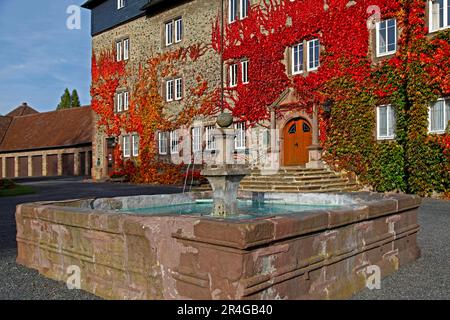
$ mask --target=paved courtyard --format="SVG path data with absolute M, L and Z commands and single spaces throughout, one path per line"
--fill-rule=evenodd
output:
M 64 179 L 66 180 L 46 181 L 27 183 L 34 186 L 38 192 L 37 194 L 11 198 L 0 198 L 0 299 L 96 299 L 96 297 L 81 291 L 69 291 L 64 284 L 49 280 L 41 276 L 36 272 L 16 264 L 15 219 L 15 208 L 16 204 L 45 200 L 62 200 L 72 198 L 123 196 L 143 194 L 175 193 L 181 190 L 174 187 L 122 185 L 104 183 L 98 184 L 89 183 L 76 179 Z M 422 250 L 422 257 L 414 263 L 403 268 L 398 272 L 382 281 L 382 290 L 365 290 L 353 298 L 356 299 L 450 299 L 450 201 L 426 200 L 419 213 L 419 222 L 422 228 L 419 237 L 419 244 Z

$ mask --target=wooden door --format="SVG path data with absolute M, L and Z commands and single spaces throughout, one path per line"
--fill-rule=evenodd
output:
M 47 158 L 47 176 L 58 176 L 58 156 L 56 155 L 48 155 Z
M 85 152 L 81 152 L 79 155 L 79 175 L 81 176 L 85 176 L 86 174 L 86 154 Z
M 297 118 L 292 120 L 285 126 L 283 136 L 284 134 L 284 166 L 290 166 L 305 165 L 309 160 L 309 155 L 308 148 L 312 143 L 312 129 L 310 124 L 305 120 L 301 118 Z
M 33 156 L 32 159 L 32 176 L 35 177 L 40 177 L 44 174 L 42 174 L 43 164 L 43 157 L 41 156 Z
M 18 172 L 19 177 L 23 177 L 21 178 L 27 177 L 29 176 L 28 167 L 28 157 L 19 157 L 19 174 Z
M 15 158 L 11 157 L 10 158 L 6 158 L 6 170 L 5 174 L 6 178 L 14 178 L 15 176 Z
M 75 162 L 74 159 L 74 155 L 73 153 L 71 154 L 63 154 L 62 157 L 62 166 L 63 176 L 74 176 L 74 166 Z

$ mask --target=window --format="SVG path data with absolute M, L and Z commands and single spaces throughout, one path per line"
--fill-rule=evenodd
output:
M 445 99 L 440 99 L 431 105 L 429 112 L 429 133 L 435 133 L 439 134 L 444 133 L 447 128 L 450 117 L 450 97 Z
M 237 82 L 238 68 L 238 64 L 234 64 L 230 65 L 230 81 L 229 85 L 230 87 L 234 87 L 237 86 Z
M 117 9 L 121 9 L 125 7 L 126 3 L 124 2 L 127 0 L 117 0 Z
M 303 72 L 303 61 L 304 57 L 303 48 L 303 44 L 299 44 L 292 47 L 292 74 L 298 74 Z
M 116 60 L 117 62 L 122 61 L 122 41 L 118 41 L 117 43 L 116 41 Z
M 158 144 L 159 154 L 162 155 L 166 155 L 167 153 L 167 133 L 165 132 L 159 132 L 158 135 Z
M 232 23 L 236 21 L 238 16 L 238 0 L 230 0 L 228 1 L 229 9 L 229 23 Z
M 248 16 L 249 0 L 240 0 L 240 18 L 241 20 L 247 17 Z
M 123 109 L 124 111 L 128 111 L 129 109 L 129 94 L 128 92 L 124 92 L 123 95 Z
M 128 60 L 129 58 L 129 39 L 125 39 L 123 42 L 123 58 L 124 60 Z
M 210 151 L 215 150 L 216 150 L 216 142 L 215 138 L 213 134 L 216 129 L 216 127 L 214 126 L 207 126 L 206 129 L 206 150 Z
M 308 71 L 318 70 L 320 63 L 320 43 L 319 39 L 314 39 L 307 42 L 308 51 L 307 60 L 308 65 L 307 66 Z
M 179 143 L 178 132 L 176 131 L 171 131 L 170 134 L 170 144 L 171 154 L 177 154 L 179 151 Z
M 129 92 L 121 92 L 116 94 L 116 111 L 120 113 L 121 112 L 130 110 L 129 109 Z
M 116 61 L 118 62 L 124 60 L 128 60 L 129 58 L 129 53 L 130 41 L 128 38 L 116 42 Z
M 199 127 L 195 127 L 193 128 L 192 129 L 192 149 L 194 153 L 196 153 L 202 151 L 201 138 L 201 128 Z
M 125 158 L 129 158 L 131 154 L 130 145 L 130 137 L 128 136 L 123 136 L 123 155 Z
M 237 150 L 241 149 L 241 150 L 246 148 L 246 129 L 245 122 L 234 123 L 236 124 L 234 125 L 236 132 L 235 145 L 235 149 Z
M 242 82 L 243 84 L 247 84 L 249 83 L 248 70 L 248 60 L 244 60 L 246 61 L 242 61 L 241 64 Z
M 171 46 L 172 44 L 181 42 L 183 37 L 183 22 L 181 17 L 165 23 L 165 42 L 166 46 Z
M 430 32 L 432 32 L 444 29 L 450 27 L 450 0 L 429 0 L 429 28 Z
M 139 136 L 137 135 L 133 135 L 132 138 L 132 153 L 134 157 L 140 156 L 139 155 Z
M 385 106 L 381 106 L 377 108 L 377 139 L 380 140 L 394 139 L 395 137 L 396 117 L 394 108 L 390 105 Z
M 179 18 L 175 20 L 175 43 L 181 42 L 182 41 L 183 31 L 183 25 L 182 18 Z
M 376 23 L 376 48 L 378 57 L 395 53 L 397 49 L 397 26 L 396 19 L 391 19 L 383 21 Z
M 181 100 L 183 96 L 183 82 L 181 78 L 178 78 L 174 80 L 175 82 L 175 100 Z
M 233 22 L 237 21 L 238 17 L 241 20 L 245 19 L 248 15 L 249 7 L 249 0 L 228 0 L 228 10 L 229 20 L 228 18 L 229 23 L 233 23 Z
M 117 103 L 116 101 L 117 108 L 117 112 L 122 112 L 123 110 L 123 93 L 118 93 L 117 96 Z
M 169 102 L 173 101 L 174 99 L 174 80 L 167 80 L 166 83 L 166 101 Z

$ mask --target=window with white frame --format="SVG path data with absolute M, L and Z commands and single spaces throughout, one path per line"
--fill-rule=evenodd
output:
M 214 126 L 207 126 L 205 130 L 206 136 L 206 150 L 210 151 L 215 150 L 216 150 L 216 141 L 214 136 L 214 132 L 216 129 L 216 127 Z
M 397 50 L 397 23 L 396 19 L 390 19 L 376 23 L 376 51 L 378 57 L 387 55 L 395 53 Z
M 377 107 L 377 139 L 382 140 L 395 139 L 396 119 L 395 110 L 390 104 L 385 106 L 381 106 Z
M 130 41 L 129 39 L 125 39 L 124 41 L 123 39 L 123 58 L 124 60 L 128 60 L 129 58 L 129 47 Z
M 238 64 L 231 64 L 229 68 L 229 85 L 230 87 L 234 87 L 237 86 L 238 72 Z
M 121 92 L 116 94 L 116 111 L 120 113 L 121 112 L 130 110 L 129 109 L 129 92 Z
M 117 41 L 116 44 L 116 60 L 117 62 L 122 61 L 122 41 Z
M 443 98 L 439 99 L 434 103 L 430 106 L 429 113 L 429 133 L 441 134 L 446 132 L 447 127 L 450 120 L 450 97 L 448 98 Z
M 235 149 L 237 150 L 241 150 L 246 148 L 246 127 L 245 122 L 234 123 L 234 127 L 236 131 L 235 145 Z
M 249 64 L 248 60 L 245 60 L 241 62 L 241 80 L 243 84 L 248 84 L 249 82 L 248 68 Z
M 232 23 L 238 20 L 238 17 L 241 21 L 247 17 L 248 17 L 248 13 L 250 5 L 249 0 L 228 0 L 228 23 Z
M 193 128 L 192 129 L 192 149 L 194 153 L 201 152 L 202 150 L 201 128 L 202 127 L 195 127 Z
M 432 32 L 448 28 L 450 27 L 450 0 L 429 0 L 429 28 L 430 32 Z
M 165 132 L 159 132 L 158 135 L 158 146 L 159 154 L 162 155 L 167 155 L 167 133 Z
M 126 0 L 117 0 L 117 9 L 121 9 L 125 7 L 126 3 Z
M 173 31 L 174 21 L 170 21 L 165 24 L 165 42 L 166 46 L 169 46 L 173 44 Z
M 172 79 L 166 81 L 166 101 L 169 102 L 173 101 L 174 99 L 174 80 Z
M 307 41 L 308 54 L 307 55 L 307 67 L 308 71 L 312 71 L 318 69 L 320 65 L 320 43 L 319 39 L 312 39 L 314 40 Z
M 124 111 L 128 111 L 129 109 L 129 92 L 123 92 L 123 109 Z
M 139 156 L 139 139 L 140 141 L 139 135 L 133 135 L 132 138 L 132 151 L 133 157 L 135 157 Z
M 171 154 L 177 154 L 179 151 L 179 142 L 178 131 L 175 130 L 170 132 L 170 144 Z
M 124 158 L 128 158 L 132 155 L 131 154 L 130 137 L 128 136 L 123 136 L 123 144 L 122 146 L 123 150 L 123 154 Z
M 129 54 L 130 42 L 129 38 L 121 40 L 117 41 L 116 42 L 116 61 L 119 62 L 123 60 L 125 60 L 125 61 L 129 59 Z
M 249 4 L 249 0 L 240 0 L 239 16 L 241 20 L 247 17 L 248 16 Z
M 118 93 L 116 96 L 117 100 L 116 102 L 116 106 L 117 112 L 122 112 L 123 110 L 123 93 Z
M 303 44 L 297 44 L 291 48 L 292 52 L 292 74 L 299 74 L 303 72 L 303 65 L 304 55 Z
M 228 7 L 229 23 L 232 23 L 236 21 L 238 17 L 238 0 L 229 0 L 228 3 Z
M 183 21 L 181 17 L 175 20 L 175 43 L 178 43 L 182 41 L 183 33 Z
M 175 100 L 181 100 L 183 96 L 183 83 L 182 78 L 178 78 L 174 80 L 175 84 Z
M 172 20 L 165 23 L 165 42 L 166 46 L 170 46 L 174 44 L 174 43 L 178 43 L 182 41 L 183 37 L 183 21 L 181 17 Z

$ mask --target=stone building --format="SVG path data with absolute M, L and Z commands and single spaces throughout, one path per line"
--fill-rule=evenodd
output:
M 90 176 L 92 164 L 92 111 L 89 106 L 42 113 L 38 112 L 25 103 L 4 116 L 0 116 L 0 178 L 9 178 L 46 177 L 67 176 Z
M 219 54 L 211 48 L 212 25 L 221 17 L 221 7 L 224 6 L 223 23 L 228 26 L 236 21 L 248 18 L 250 10 L 265 1 L 250 0 L 89 0 L 82 6 L 92 11 L 93 52 L 97 54 L 111 49 L 115 52 L 117 61 L 126 61 L 127 70 L 135 70 L 151 56 L 202 42 L 208 46 L 207 53 L 196 62 L 180 66 L 176 78 L 161 79 L 159 91 L 166 102 L 165 107 L 168 117 L 181 111 L 184 106 L 183 98 L 187 90 L 195 84 L 195 75 L 201 73 L 211 86 L 221 87 L 221 72 L 224 84 L 229 89 L 252 81 L 252 76 L 249 72 L 251 61 L 240 58 L 234 61 L 221 61 Z M 322 148 L 319 142 L 319 108 L 328 112 L 331 105 L 324 104 L 311 106 L 311 110 L 290 107 L 298 102 L 296 92 L 288 87 L 271 105 L 267 105 L 271 118 L 256 128 L 262 132 L 261 141 L 266 142 L 264 149 L 271 143 L 270 152 L 278 157 L 278 162 L 282 167 L 305 168 L 319 170 L 327 167 L 322 160 Z M 321 32 L 315 32 L 286 46 L 282 63 L 290 82 L 295 78 L 320 72 L 323 52 L 327 49 L 323 46 Z M 180 139 L 187 141 L 191 151 L 210 151 L 215 148 L 211 133 L 215 119 L 192 119 L 191 127 L 186 131 L 158 132 L 156 141 L 161 159 L 168 158 L 179 152 Z M 121 146 L 124 160 L 139 156 L 139 136 L 128 133 L 118 137 L 107 137 L 100 127 L 96 127 L 93 149 L 94 166 L 93 177 L 102 180 L 114 171 L 114 148 L 118 142 Z M 392 58 L 399 50 L 400 29 L 395 18 L 380 18 L 368 33 L 368 39 L 365 49 L 369 58 L 376 64 Z M 395 141 L 395 110 L 389 103 L 373 107 L 374 120 L 372 136 L 374 144 Z M 429 134 L 443 134 L 450 118 L 450 99 L 444 96 L 437 101 L 430 101 L 429 112 Z M 429 37 L 449 27 L 450 11 L 441 1 L 425 1 Z M 237 131 L 235 147 L 237 155 L 256 165 L 260 154 L 253 155 L 249 147 L 251 132 L 245 123 L 236 118 L 234 126 Z M 132 72 L 127 81 L 127 86 L 116 91 L 115 113 L 126 112 L 137 74 Z M 341 9 L 345 10 L 361 4 L 354 1 L 348 1 Z M 317 1 L 325 13 L 329 8 L 329 1 Z M 338 189 L 347 185 L 341 181 L 337 181 Z M 363 17 L 363 23 L 365 27 L 367 17 Z M 293 23 L 287 19 L 286 26 Z M 324 175 L 326 180 L 331 177 Z M 279 133 L 273 136 L 274 131 Z

